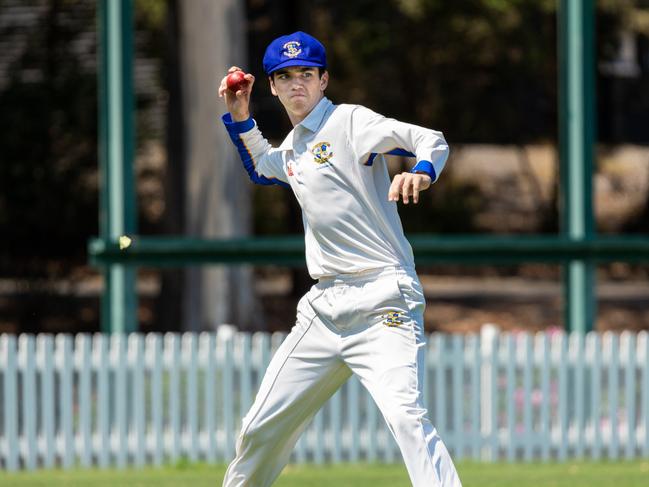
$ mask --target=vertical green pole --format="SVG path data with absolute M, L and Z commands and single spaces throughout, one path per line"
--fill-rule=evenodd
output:
M 561 232 L 572 240 L 591 240 L 595 234 L 592 181 L 595 135 L 595 85 L 594 0 L 560 0 L 558 15 L 559 29 L 559 114 L 561 181 Z M 570 331 L 586 332 L 593 329 L 596 314 L 595 269 L 593 262 L 586 259 L 576 259 L 565 263 L 564 270 L 565 322 Z
M 118 241 L 119 236 L 136 233 L 136 211 L 133 164 L 134 154 L 134 114 L 132 61 L 133 51 L 133 25 L 132 0 L 100 0 L 99 7 L 100 53 L 101 59 L 99 82 L 100 110 L 100 138 L 99 151 L 102 179 L 100 201 L 100 232 L 104 240 Z M 135 268 L 120 264 L 113 264 L 103 269 L 105 284 L 102 300 L 102 328 L 104 332 L 122 333 L 134 331 L 137 326 L 136 315 L 137 301 L 135 285 Z

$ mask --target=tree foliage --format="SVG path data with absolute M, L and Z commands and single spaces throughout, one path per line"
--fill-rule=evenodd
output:
M 337 102 L 359 102 L 399 119 L 442 129 L 451 142 L 526 143 L 556 140 L 556 0 L 403 0 L 336 2 L 328 0 L 271 0 L 248 2 L 252 70 L 257 73 L 265 41 L 281 33 L 297 29 L 309 30 L 327 45 L 333 77 L 328 94 Z M 30 27 L 2 23 L 0 37 L 18 53 L 5 71 L 5 81 L 0 87 L 0 233 L 3 237 L 2 263 L 14 265 L 21 256 L 75 256 L 81 260 L 88 236 L 97 234 L 97 116 L 95 12 L 96 3 L 88 0 L 32 0 L 28 2 L 2 1 L 3 12 L 18 4 L 39 14 L 38 22 Z M 649 38 L 649 3 L 645 0 L 601 0 L 597 2 L 598 63 L 616 56 L 619 29 L 632 29 L 646 45 Z M 137 48 L 150 55 L 164 59 L 167 3 L 161 0 L 136 0 Z M 256 113 L 272 122 L 262 124 L 269 135 L 279 135 L 281 108 L 262 97 Z M 633 84 L 634 99 L 625 101 L 638 121 L 647 119 L 646 72 L 643 83 Z M 166 96 L 164 88 L 158 92 L 138 93 L 139 107 Z M 150 132 L 139 122 L 138 137 L 159 136 L 165 131 Z M 161 61 L 160 80 L 164 80 L 167 67 Z M 4 59 L 10 59 L 10 50 L 3 50 Z M 633 123 L 641 133 L 642 123 Z
M 51 258 L 82 255 L 88 236 L 97 232 L 97 143 L 96 76 L 93 69 L 88 69 L 88 56 L 94 57 L 94 42 L 87 43 L 86 26 L 94 20 L 94 10 L 81 2 L 75 2 L 74 9 L 63 10 L 59 2 L 50 2 L 45 13 L 28 36 L 23 51 L 9 67 L 6 86 L 0 91 L 0 145 L 0 234 L 7 252 L 2 252 L 2 268 L 10 264 L 14 270 L 22 257 L 47 255 Z M 44 272 L 41 261 L 32 271 L 37 273 Z
M 314 16 L 314 30 L 330 48 L 332 70 L 338 82 L 332 84 L 332 95 L 370 105 L 385 113 L 428 126 L 441 127 L 456 142 L 520 143 L 552 138 L 555 132 L 556 62 L 554 1 L 518 0 L 514 1 L 472 0 L 445 2 L 438 0 L 396 0 L 384 2 L 362 1 L 322 4 Z

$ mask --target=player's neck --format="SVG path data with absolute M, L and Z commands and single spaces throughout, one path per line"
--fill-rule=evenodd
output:
M 294 127 L 301 123 L 305 119 L 310 115 L 310 114 L 317 106 L 324 97 L 324 93 L 322 93 L 318 99 L 311 108 L 305 111 L 294 112 L 287 110 L 287 114 L 292 125 Z
M 292 112 L 287 112 L 290 120 L 293 127 L 297 126 L 300 123 L 307 117 L 310 112 L 304 115 L 300 115 L 291 113 Z

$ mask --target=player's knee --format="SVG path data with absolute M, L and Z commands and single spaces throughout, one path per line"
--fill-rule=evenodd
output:
M 419 434 L 421 426 L 421 423 L 426 413 L 425 409 L 417 407 L 395 407 L 389 414 L 389 422 L 397 437 L 411 436 L 414 433 Z
M 244 420 L 243 425 L 236 442 L 235 449 L 237 456 L 239 456 L 257 448 L 254 445 L 258 443 L 259 431 L 259 425 L 254 421 L 247 421 L 245 417 Z
M 259 442 L 260 430 L 258 426 L 254 424 L 251 424 L 241 432 L 238 443 L 240 449 L 243 450 L 247 449 Z

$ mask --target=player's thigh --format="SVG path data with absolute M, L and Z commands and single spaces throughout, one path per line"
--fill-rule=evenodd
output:
M 390 311 L 357 337 L 353 337 L 345 361 L 379 403 L 381 395 L 401 403 L 412 405 L 417 401 L 423 377 L 425 346 L 423 323 L 424 298 L 417 279 L 401 275 L 392 278 L 397 280 L 396 284 L 400 289 L 401 299 L 390 303 Z
M 325 401 L 351 374 L 348 368 L 336 354 L 334 338 L 329 330 L 317 318 L 312 316 L 307 320 L 301 319 L 298 312 L 298 322 L 274 355 L 265 373 L 253 405 L 251 409 L 244 419 L 244 429 L 254 419 L 256 427 L 261 427 L 268 421 L 278 422 L 282 418 L 287 421 L 296 421 L 301 417 L 307 417 Z

